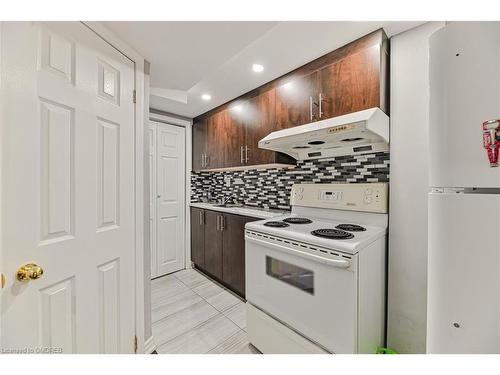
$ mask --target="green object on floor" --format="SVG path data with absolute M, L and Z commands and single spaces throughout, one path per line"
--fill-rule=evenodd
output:
M 379 347 L 377 350 L 376 354 L 399 354 L 394 350 L 389 348 Z

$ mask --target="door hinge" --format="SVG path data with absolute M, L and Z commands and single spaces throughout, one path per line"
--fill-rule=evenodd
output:
M 133 93 L 133 103 L 136 103 L 136 91 L 134 88 Z
M 138 341 L 137 336 L 134 336 L 134 353 L 137 353 L 138 349 Z

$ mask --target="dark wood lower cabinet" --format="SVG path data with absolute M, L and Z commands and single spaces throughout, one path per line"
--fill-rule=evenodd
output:
M 201 267 L 212 275 L 222 280 L 222 231 L 219 230 L 219 224 L 221 213 L 209 210 L 205 210 L 205 246 L 204 267 Z
M 245 223 L 256 220 L 256 219 L 244 216 L 229 214 L 224 214 L 223 239 L 223 255 L 222 260 L 223 278 L 222 278 L 225 283 L 233 287 L 233 289 L 241 295 L 245 296 L 245 241 L 244 237 L 245 229 Z
M 192 207 L 191 210 L 191 253 L 192 261 L 196 267 L 213 277 L 244 298 L 245 296 L 245 249 L 244 230 L 246 222 L 260 220 L 255 218 L 200 209 Z
M 192 207 L 191 210 L 191 261 L 201 268 L 205 268 L 205 211 L 202 209 Z

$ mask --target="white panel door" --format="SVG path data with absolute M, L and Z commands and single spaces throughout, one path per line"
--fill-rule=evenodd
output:
M 155 268 L 152 273 L 152 277 L 156 277 L 180 270 L 185 268 L 185 139 L 185 129 L 181 127 L 157 123 L 157 145 L 156 150 L 157 154 L 156 163 L 157 174 L 156 178 L 157 190 L 156 249 L 154 256 Z
M 2 43 L 2 155 L 2 215 L 2 227 L 3 271 L 8 279 L 3 293 L 1 318 L 2 330 L 1 346 L 5 348 L 32 348 L 49 347 L 64 353 L 131 353 L 134 349 L 134 107 L 132 99 L 134 84 L 134 64 L 79 22 L 53 23 L 8 22 L 3 24 Z M 43 268 L 45 274 L 39 279 L 22 282 L 15 279 L 17 269 L 25 263 L 35 263 Z
M 500 245 L 498 241 L 498 234 L 500 226 L 500 194 L 482 194 L 430 193 L 429 198 L 429 229 L 427 351 L 431 353 L 500 353 Z
M 157 202 L 156 183 L 157 176 L 156 171 L 156 160 L 157 156 L 156 147 L 156 141 L 157 127 L 155 122 L 150 122 L 148 129 L 148 140 L 149 146 L 148 150 L 149 162 L 149 173 L 150 197 L 149 201 L 150 209 L 150 235 L 151 267 L 151 278 L 156 277 L 157 270 L 156 263 L 156 244 L 157 240 L 156 235 L 156 206 Z

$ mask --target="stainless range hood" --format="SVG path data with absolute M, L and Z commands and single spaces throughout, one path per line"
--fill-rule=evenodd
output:
M 258 142 L 259 148 L 285 153 L 297 160 L 315 159 L 346 155 L 385 151 L 389 151 L 389 117 L 377 107 L 308 124 L 273 132 Z

